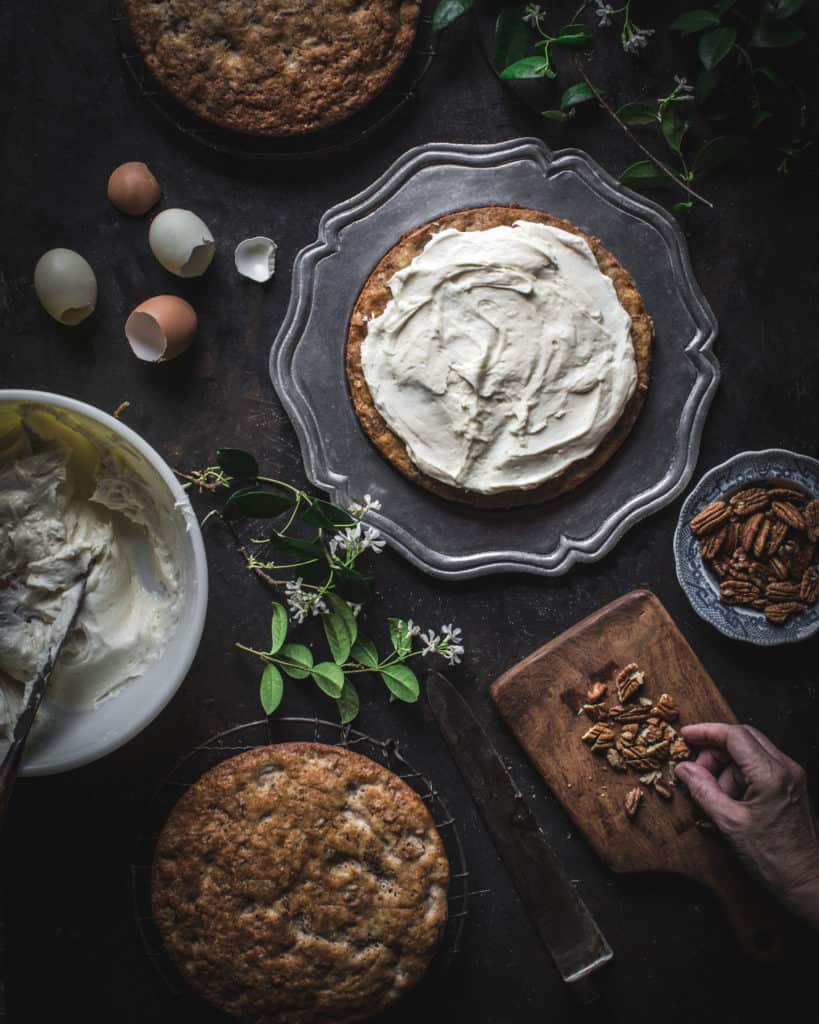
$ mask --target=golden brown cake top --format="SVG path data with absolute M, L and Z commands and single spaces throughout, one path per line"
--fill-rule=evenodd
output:
M 152 879 L 152 910 L 167 949 L 188 982 L 212 1003 L 237 1016 L 280 1024 L 360 1020 L 385 1008 L 416 982 L 425 971 L 446 926 L 449 870 L 445 851 L 426 806 L 416 793 L 385 767 L 347 749 L 320 744 L 292 743 L 254 749 L 217 765 L 188 790 L 170 814 L 156 847 Z
M 416 0 L 221 0 L 217 3 L 194 0 L 127 0 L 126 9 L 132 34 L 150 70 L 177 99 L 200 116 L 228 128 L 259 135 L 290 135 L 308 132 L 336 123 L 357 111 L 382 90 L 404 60 L 414 40 L 420 5 Z

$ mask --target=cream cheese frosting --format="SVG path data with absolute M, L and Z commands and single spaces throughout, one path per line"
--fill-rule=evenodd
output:
M 42 664 L 54 620 L 61 607 L 65 591 L 72 586 L 90 555 L 94 559 L 82 608 L 52 673 L 47 700 L 65 707 L 90 706 L 113 695 L 160 655 L 180 615 L 182 596 L 180 580 L 164 535 L 163 513 L 147 482 L 126 464 L 78 433 L 75 448 L 65 441 L 71 433 L 63 429 L 46 438 L 24 419 L 13 444 L 0 454 L 0 736 L 12 726 L 26 690 Z
M 637 386 L 637 367 L 631 337 L 631 320 L 584 237 L 536 222 L 518 221 L 514 225 L 464 232 L 448 228 L 435 233 L 410 265 L 394 274 L 388 283 L 392 296 L 382 314 L 369 322 L 361 350 L 362 367 L 375 407 L 403 442 L 413 463 L 432 478 L 462 489 L 485 493 L 534 488 L 558 476 L 575 462 L 591 455 L 618 421 Z

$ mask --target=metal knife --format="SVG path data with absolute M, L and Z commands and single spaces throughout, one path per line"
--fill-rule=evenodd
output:
M 548 845 L 513 778 L 495 750 L 488 736 L 457 689 L 440 673 L 430 672 L 426 679 L 428 700 L 437 724 L 481 814 L 535 929 L 551 956 L 562 978 L 585 1003 L 598 998 L 589 976 L 613 958 L 612 951 L 586 906 L 571 884 L 557 858 Z

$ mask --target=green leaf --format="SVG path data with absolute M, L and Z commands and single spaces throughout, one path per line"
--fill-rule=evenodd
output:
M 680 201 L 674 204 L 672 208 L 674 213 L 680 215 L 684 215 L 690 212 L 693 207 L 693 199 Z
M 569 115 L 561 110 L 545 110 L 540 113 L 544 118 L 556 121 L 563 122 L 569 119 Z
M 658 119 L 656 108 L 653 104 L 640 101 L 635 101 L 624 104 L 617 112 L 618 115 L 624 123 L 630 126 L 634 126 L 651 125 L 657 123 Z
M 752 119 L 752 129 L 756 130 L 760 127 L 773 116 L 771 111 L 760 109 L 755 112 Z
M 749 46 L 759 48 L 782 48 L 792 46 L 804 39 L 806 34 L 803 28 L 785 23 L 760 24 L 753 33 L 749 41 Z
M 407 632 L 407 624 L 403 619 L 397 618 L 389 618 L 388 621 L 391 641 L 394 649 L 399 655 L 404 656 L 411 650 L 411 639 Z
M 259 468 L 255 457 L 244 450 L 231 448 L 218 448 L 216 454 L 216 460 L 219 467 L 228 475 L 239 478 L 254 478 L 258 476 Z
M 762 12 L 762 18 L 765 20 L 783 20 L 794 16 L 803 6 L 803 0 L 766 0 Z
M 524 8 L 522 4 L 509 4 L 502 9 L 497 18 L 495 29 L 495 68 L 504 68 L 521 59 L 527 55 L 532 41 L 533 34 L 527 23 L 522 20 L 522 15 Z
M 274 664 L 267 664 L 263 671 L 260 684 L 260 695 L 261 703 L 266 715 L 270 715 L 279 707 L 283 694 L 283 682 L 282 675 Z
M 303 513 L 302 518 L 305 522 L 323 529 L 334 529 L 351 527 L 356 525 L 357 521 L 352 515 L 334 504 L 319 499 L 311 498 L 309 508 Z
M 327 640 L 333 659 L 337 665 L 343 665 L 349 657 L 352 645 L 352 639 L 343 619 L 335 613 L 322 614 L 322 622 Z
M 285 674 L 294 679 L 304 679 L 309 676 L 314 662 L 311 651 L 305 646 L 300 644 L 285 644 L 278 653 L 280 661 L 286 660 L 289 664 L 279 666 Z
M 379 663 L 379 659 L 377 650 L 373 642 L 366 638 L 359 636 L 351 649 L 351 656 L 355 661 L 368 668 L 376 668 Z
M 668 187 L 671 183 L 668 177 L 664 174 L 650 161 L 645 160 L 634 163 L 625 169 L 620 176 L 620 183 L 638 189 L 644 189 Z
M 698 76 L 695 89 L 696 100 L 701 104 L 705 102 L 724 78 L 724 66 L 710 70 L 703 70 Z
M 719 0 L 719 2 L 715 4 L 715 12 L 721 17 L 735 6 L 736 0 Z
M 381 675 L 388 689 L 393 696 L 406 703 L 412 703 L 418 700 L 420 689 L 418 680 L 414 672 L 408 666 L 400 663 L 382 668 Z
M 563 26 L 554 41 L 558 44 L 563 46 L 575 48 L 587 48 L 593 45 L 591 33 L 588 27 L 582 23 L 576 23 Z
M 528 79 L 549 76 L 550 65 L 548 61 L 541 57 L 527 57 L 516 61 L 502 70 L 500 74 L 501 78 L 509 80 Z
M 355 642 L 358 632 L 357 620 L 349 603 L 334 593 L 327 593 L 324 598 L 330 605 L 332 609 L 343 621 L 349 635 L 351 645 Z
M 713 70 L 726 57 L 733 47 L 737 37 L 737 30 L 732 27 L 718 27 L 705 32 L 700 38 L 698 46 L 698 52 L 703 66 L 708 70 Z
M 286 639 L 289 625 L 287 612 L 283 606 L 277 602 L 273 602 L 272 608 L 271 635 L 271 644 L 270 653 L 275 654 L 280 650 Z
M 720 136 L 708 141 L 699 151 L 694 158 L 693 165 L 694 174 L 703 174 L 712 171 L 736 158 L 745 148 L 748 140 L 737 136 Z
M 359 696 L 356 687 L 350 679 L 346 677 L 341 697 L 337 699 L 337 704 L 339 712 L 340 724 L 345 725 L 349 724 L 357 717 L 359 710 Z
M 372 592 L 372 580 L 356 570 L 342 567 L 335 569 L 333 577 L 336 591 L 343 598 L 353 603 L 359 604 L 369 599 Z
M 671 23 L 670 28 L 682 32 L 685 36 L 708 28 L 720 25 L 720 17 L 714 10 L 694 9 L 682 14 Z
M 579 104 L 595 98 L 595 94 L 589 85 L 584 82 L 580 82 L 568 87 L 564 92 L 560 101 L 560 108 L 563 112 Z
M 473 7 L 474 0 L 440 0 L 432 16 L 432 31 L 438 32 L 447 27 L 459 19 Z
M 223 517 L 229 521 L 233 521 L 244 518 L 273 518 L 292 508 L 295 502 L 295 496 L 287 494 L 281 494 L 270 491 L 253 488 L 247 488 L 236 492 L 229 497 L 222 510 Z
M 322 691 L 332 698 L 337 699 L 341 697 L 345 681 L 344 673 L 338 665 L 330 662 L 321 662 L 312 668 L 310 675 Z
M 688 122 L 682 117 L 674 104 L 668 104 L 664 109 L 661 121 L 661 131 L 669 147 L 676 153 L 680 153 L 682 140 L 689 126 Z
M 308 559 L 324 559 L 323 549 L 316 543 L 275 532 L 269 536 L 269 541 L 275 549 L 286 552 L 288 556 L 293 555 L 297 556 L 296 561 L 302 561 Z

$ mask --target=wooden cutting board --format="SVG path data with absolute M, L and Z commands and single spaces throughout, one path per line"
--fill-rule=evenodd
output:
M 722 905 L 743 948 L 763 961 L 782 956 L 784 917 L 767 894 L 746 876 L 740 863 L 718 835 L 704 831 L 695 822 L 702 817 L 680 783 L 670 803 L 647 790 L 635 819 L 628 820 L 624 810 L 625 793 L 639 783 L 636 772 L 618 773 L 579 739 L 592 722 L 578 711 L 592 682 L 612 683 L 618 670 L 633 661 L 647 673 L 642 695 L 655 699 L 664 691 L 675 697 L 681 713 L 674 727 L 704 721 L 736 722 L 736 717 L 660 601 L 650 591 L 632 591 L 589 616 L 509 670 L 492 685 L 491 693 L 497 708 L 548 785 L 602 860 L 616 873 L 655 871 L 681 874 L 708 886 Z

